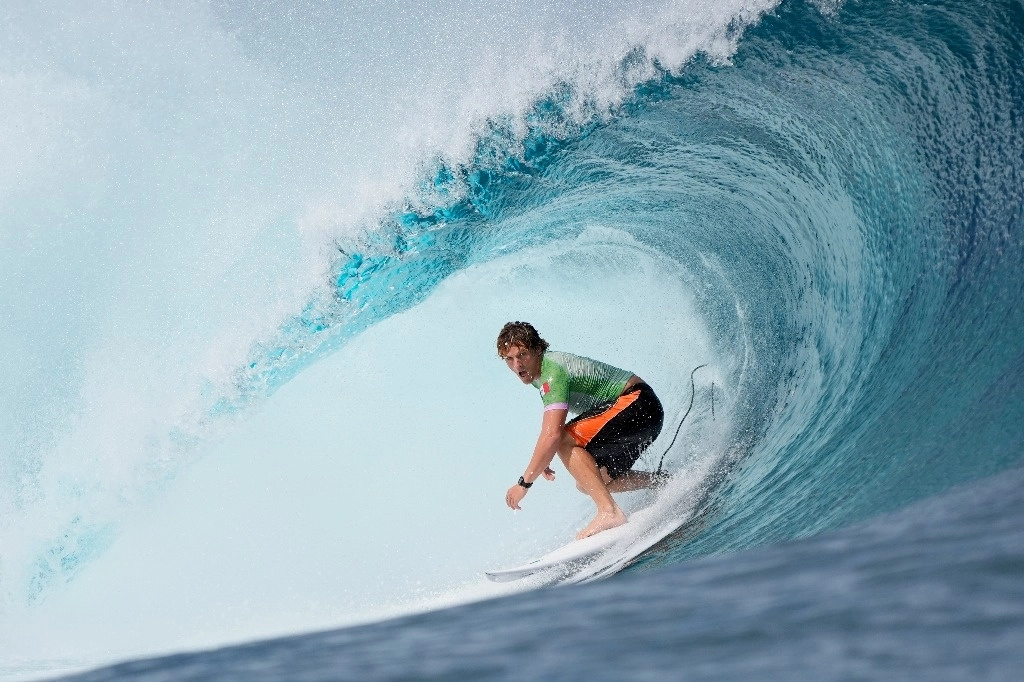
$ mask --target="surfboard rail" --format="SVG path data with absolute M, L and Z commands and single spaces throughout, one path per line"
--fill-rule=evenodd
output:
M 509 568 L 485 571 L 487 578 L 495 582 L 509 582 L 545 573 L 550 573 L 551 582 L 560 582 L 579 573 L 605 553 L 621 544 L 621 553 L 616 551 L 614 572 L 626 566 L 634 558 L 677 529 L 683 522 L 670 522 L 654 527 L 650 526 L 651 516 L 656 512 L 651 506 L 633 513 L 627 523 L 580 540 L 575 540 L 527 563 Z M 603 576 L 608 571 L 600 571 Z

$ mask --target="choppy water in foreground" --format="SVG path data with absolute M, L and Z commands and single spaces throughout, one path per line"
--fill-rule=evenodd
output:
M 882 679 L 919 680 L 1016 680 L 1024 661 L 1024 469 L 974 483 L 861 524 L 810 538 L 727 556 L 676 564 L 649 572 L 629 572 L 600 583 L 544 590 L 366 626 L 126 664 L 67 679 L 84 680 L 336 680 L 568 679 L 819 680 Z

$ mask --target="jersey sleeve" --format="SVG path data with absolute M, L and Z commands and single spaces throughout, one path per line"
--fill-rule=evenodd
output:
M 557 409 L 569 410 L 569 375 L 566 369 L 556 362 L 545 358 L 542 368 L 542 380 L 540 388 L 540 393 L 545 411 Z

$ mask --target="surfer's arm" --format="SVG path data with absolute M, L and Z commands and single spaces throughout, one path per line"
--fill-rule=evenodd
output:
M 567 410 L 550 408 L 544 411 L 541 429 L 531 460 L 523 476 L 526 482 L 531 483 L 549 470 L 549 466 L 557 452 L 559 444 L 565 433 Z
M 557 452 L 560 441 L 565 435 L 565 425 L 567 410 L 561 409 L 549 409 L 544 412 L 541 430 L 530 462 L 522 477 L 525 482 L 531 484 L 542 475 L 549 480 L 553 480 L 554 473 L 549 466 Z M 508 490 L 506 497 L 506 504 L 513 509 L 519 509 L 519 503 L 526 494 L 527 489 L 517 483 Z

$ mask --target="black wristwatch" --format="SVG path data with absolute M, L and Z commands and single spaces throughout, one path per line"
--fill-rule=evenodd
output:
M 532 487 L 533 483 L 527 483 L 522 475 L 519 479 L 518 481 L 518 485 L 526 489 L 528 489 Z

